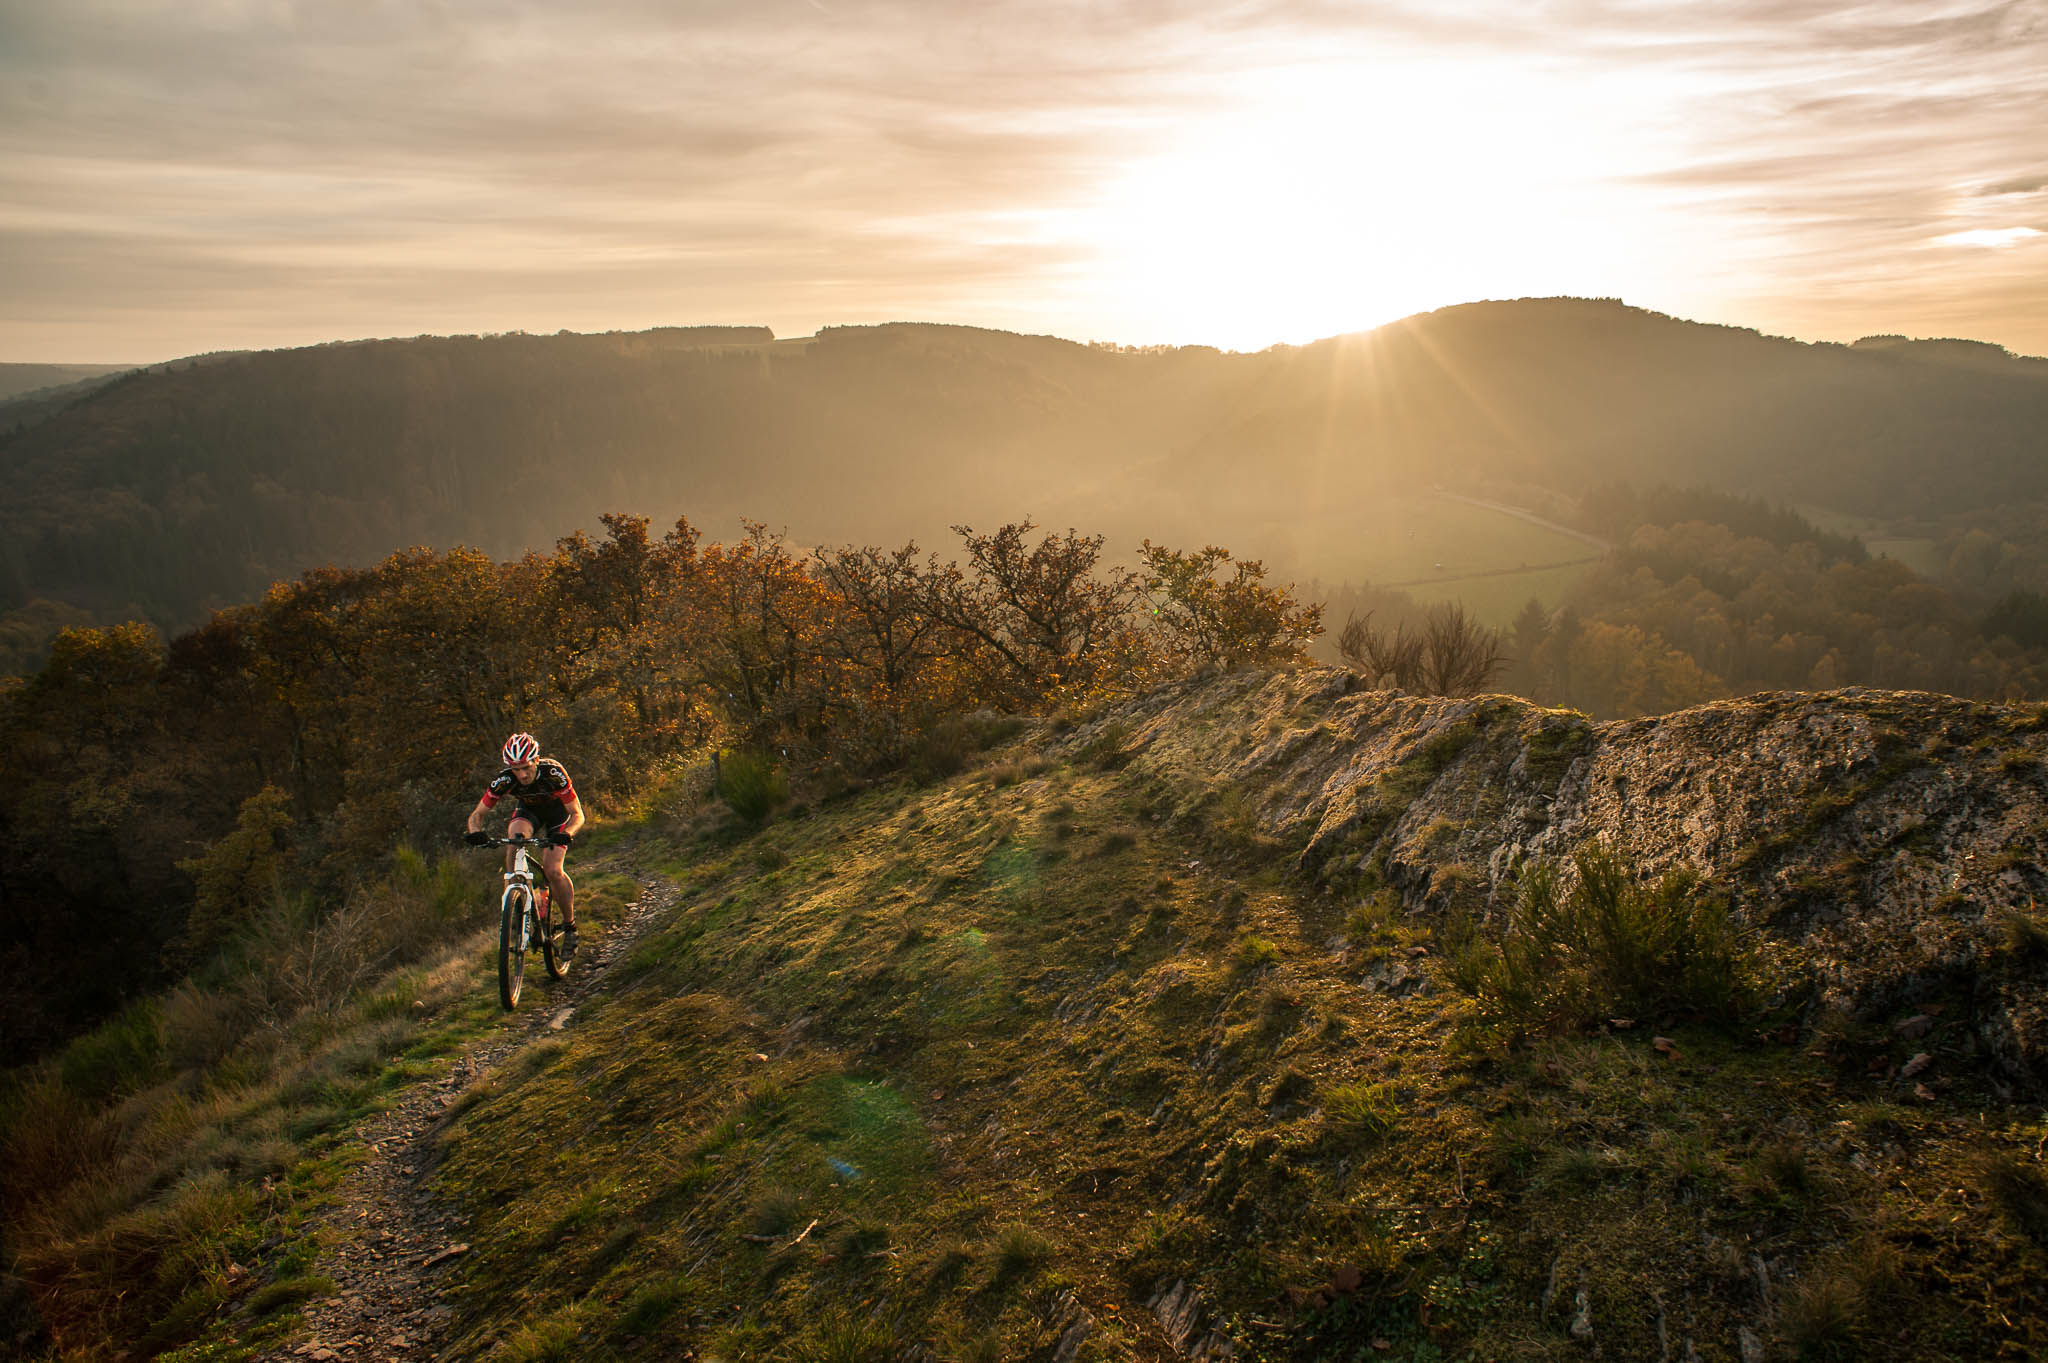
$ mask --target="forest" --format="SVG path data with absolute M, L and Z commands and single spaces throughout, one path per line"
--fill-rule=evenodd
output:
M 1265 582 L 1264 566 L 1211 546 L 1189 553 L 1145 543 L 1135 569 L 1109 566 L 1100 535 L 1038 533 L 1028 520 L 983 533 L 960 526 L 958 561 L 903 545 L 799 552 L 755 522 L 733 543 L 707 543 L 686 519 L 657 537 L 644 517 L 610 514 L 598 539 L 575 532 L 549 552 L 500 561 L 473 549 L 401 551 L 371 568 L 312 570 L 167 642 L 147 623 L 63 629 L 42 669 L 8 693 L 0 751 L 17 777 L 0 829 L 14 853 L 0 867 L 0 890 L 24 947 L 0 991 L 0 1025 L 10 1056 L 20 1061 L 118 1009 L 132 994 L 182 975 L 233 978 L 235 954 L 265 932 L 309 933 L 401 847 L 442 848 L 492 774 L 506 733 L 525 728 L 566 760 L 586 800 L 614 809 L 664 766 L 718 747 L 844 785 L 912 765 L 933 770 L 964 759 L 968 713 L 1055 710 L 1125 693 L 1190 668 L 1295 661 L 1321 629 L 1320 610 Z M 283 1004 L 252 996 L 249 1011 Z
M 1606 718 L 1659 714 L 1704 702 L 1762 691 L 1860 686 L 1933 691 L 1986 699 L 2034 699 L 2048 692 L 2048 597 L 2023 587 L 1993 591 L 1925 580 L 1896 559 L 1873 555 L 1859 539 L 1827 531 L 1785 507 L 1711 491 L 1609 484 L 1587 494 L 1576 519 L 1615 542 L 1571 592 L 1555 601 L 1530 600 L 1492 642 L 1500 662 L 1490 684 L 1528 698 Z M 1421 633 L 1433 610 L 1402 593 L 1365 585 L 1309 583 L 1305 591 L 1324 605 L 1333 625 L 1363 617 L 1382 629 Z M 1338 662 L 1333 643 L 1325 641 L 1320 655 Z
M 1989 590 L 2048 590 L 2048 546 L 2034 529 L 2048 500 L 2048 365 L 1985 346 L 1878 338 L 1854 346 L 1811 345 L 1661 316 L 1610 301 L 1557 299 L 1463 305 L 1313 345 L 1231 355 L 1203 347 L 1133 350 L 954 326 L 828 327 L 815 337 L 777 340 L 764 328 L 675 328 L 602 335 L 422 337 L 180 361 L 125 375 L 57 405 L 0 404 L 0 463 L 14 492 L 0 511 L 0 621 L 30 647 L 12 666 L 32 668 L 62 611 L 84 611 L 96 625 L 141 618 L 174 635 L 309 568 L 376 564 L 397 545 L 469 543 L 498 558 L 517 557 L 616 507 L 722 527 L 770 511 L 795 544 L 941 542 L 954 521 L 1090 525 L 1115 544 L 1225 542 L 1300 580 L 1357 581 L 1363 571 L 1349 545 L 1384 528 L 1374 510 L 1437 485 L 1527 506 L 1536 489 L 1574 502 L 1606 483 L 1697 485 L 1888 524 L 1893 533 L 1939 542 L 1944 563 Z

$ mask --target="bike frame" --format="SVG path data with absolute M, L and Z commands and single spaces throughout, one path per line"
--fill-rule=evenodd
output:
M 526 952 L 536 945 L 542 948 L 548 975 L 559 980 L 567 972 L 567 958 L 559 956 L 551 936 L 543 931 L 537 895 L 537 877 L 544 877 L 544 869 L 536 866 L 532 850 L 551 846 L 545 839 L 519 837 L 494 839 L 490 845 L 512 849 L 511 865 L 502 873 L 501 924 L 498 961 L 501 1004 L 508 1011 L 516 1008 L 522 990 Z

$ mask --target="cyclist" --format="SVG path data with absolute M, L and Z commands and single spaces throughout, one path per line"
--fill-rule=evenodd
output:
M 563 951 L 572 954 L 577 940 L 572 882 L 564 869 L 565 852 L 586 820 L 567 770 L 555 759 L 541 757 L 538 741 L 526 732 L 512 734 L 501 750 L 506 769 L 491 781 L 468 819 L 466 840 L 473 845 L 489 845 L 491 837 L 481 829 L 486 813 L 507 796 L 516 802 L 506 835 L 531 837 L 541 829 L 549 846 L 542 855 L 542 867 L 560 918 Z M 506 868 L 511 870 L 513 853 L 507 849 Z

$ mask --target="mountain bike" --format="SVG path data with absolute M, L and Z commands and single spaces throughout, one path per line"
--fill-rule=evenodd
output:
M 550 893 L 546 878 L 529 858 L 529 851 L 550 846 L 543 838 L 499 838 L 486 845 L 513 848 L 512 867 L 503 873 L 504 889 L 501 900 L 501 924 L 497 963 L 501 1005 L 506 1011 L 516 1008 L 520 997 L 527 953 L 539 949 L 549 978 L 560 981 L 569 971 L 569 957 L 561 946 L 560 930 L 550 921 Z

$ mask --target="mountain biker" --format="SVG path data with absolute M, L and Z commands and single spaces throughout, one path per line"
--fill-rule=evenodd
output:
M 555 906 L 559 905 L 563 952 L 572 954 L 577 940 L 572 882 L 564 868 L 565 852 L 586 820 L 567 770 L 557 760 L 541 757 L 537 739 L 524 731 L 507 738 L 501 753 L 506 768 L 492 780 L 468 818 L 466 839 L 471 845 L 490 845 L 491 837 L 481 830 L 485 814 L 504 798 L 513 798 L 516 807 L 507 827 L 508 837 L 533 836 L 542 829 L 548 847 L 540 858 Z M 506 850 L 506 870 L 512 870 L 513 852 Z

